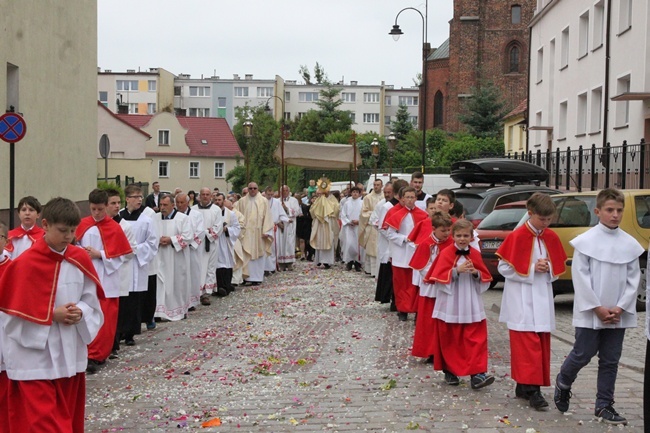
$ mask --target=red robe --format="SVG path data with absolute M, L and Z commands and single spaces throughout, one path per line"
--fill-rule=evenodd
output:
M 8 402 L 7 400 L 8 396 L 7 392 L 9 384 L 8 378 L 6 373 L 3 369 L 0 373 L 0 419 L 7 420 L 9 419 Z M 5 257 L 3 261 L 0 264 L 0 279 L 4 272 L 8 267 L 11 262 L 11 259 Z M 0 253 L 0 259 L 3 257 Z
M 32 244 L 37 240 L 43 237 L 45 232 L 41 227 L 34 225 L 31 230 L 27 231 L 21 225 L 13 229 L 8 232 L 7 243 L 4 249 L 13 254 L 14 248 L 12 243 L 12 239 L 20 239 L 26 236 L 31 240 Z
M 121 226 L 110 217 L 107 214 L 104 219 L 96 222 L 92 216 L 84 217 L 76 230 L 75 237 L 79 242 L 87 230 L 93 226 L 97 226 L 99 232 L 102 240 L 106 257 L 109 259 L 132 253 L 132 249 L 126 236 Z
M 457 248 L 448 248 L 439 254 L 432 265 L 424 280 L 429 283 L 434 283 L 449 284 L 452 279 L 452 272 L 460 256 L 456 254 Z M 470 252 L 468 256 L 472 262 L 475 269 L 479 271 L 482 282 L 491 282 L 492 278 L 482 259 L 480 252 L 473 247 L 469 247 Z

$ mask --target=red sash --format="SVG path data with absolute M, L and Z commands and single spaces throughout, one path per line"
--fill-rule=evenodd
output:
M 421 221 L 414 226 L 414 228 L 408 236 L 407 239 L 412 242 L 418 245 L 423 242 L 427 242 L 433 232 L 433 228 L 431 218 L 426 219 Z
M 457 248 L 447 248 L 438 254 L 424 280 L 426 283 L 436 283 L 449 284 L 452 279 L 452 272 L 460 256 L 456 254 Z M 486 268 L 479 251 L 472 247 L 468 247 L 470 252 L 468 256 L 472 262 L 475 269 L 479 271 L 482 282 L 489 282 L 493 280 L 490 273 Z
M 421 221 L 428 218 L 428 214 L 424 211 L 417 207 L 415 207 L 411 210 L 398 204 L 389 210 L 386 215 L 381 229 L 386 229 L 389 227 L 399 230 L 402 222 L 409 213 L 412 215 L 414 226 L 415 226 Z
M 83 218 L 76 231 L 75 235 L 78 242 L 80 241 L 87 230 L 93 226 L 97 226 L 103 243 L 106 258 L 113 258 L 128 254 L 132 252 L 129 242 L 120 225 L 107 215 L 103 220 L 96 221 L 90 216 Z
M 565 272 L 565 264 L 567 257 L 558 235 L 550 229 L 543 230 L 541 234 L 537 235 L 527 222 L 524 225 L 516 229 L 507 236 L 496 252 L 497 256 L 512 266 L 518 275 L 529 276 L 533 251 L 536 245 L 536 241 L 543 243 L 547 251 L 548 257 L 552 267 L 553 275 L 557 277 Z
M 96 284 L 98 299 L 104 299 L 104 293 L 93 265 L 86 251 L 78 247 L 69 245 L 63 255 L 57 253 L 51 250 L 45 240 L 41 238 L 28 250 L 15 260 L 7 268 L 0 280 L 0 310 L 6 313 L 40 325 L 51 325 L 61 263 L 64 259 L 76 267 Z
M 12 239 L 19 239 L 26 236 L 34 243 L 38 239 L 42 238 L 45 232 L 41 227 L 35 225 L 29 230 L 25 230 L 22 225 L 18 227 L 9 231 L 8 234 L 7 243 L 5 249 L 10 252 L 14 252 L 14 247 L 12 243 Z
M 409 264 L 409 266 L 415 270 L 420 271 L 426 267 L 433 252 L 434 247 L 438 245 L 438 255 L 443 250 L 454 243 L 453 239 L 450 235 L 444 242 L 438 243 L 433 237 L 433 233 L 431 233 L 428 238 L 424 240 L 419 244 L 417 244 L 416 249 Z

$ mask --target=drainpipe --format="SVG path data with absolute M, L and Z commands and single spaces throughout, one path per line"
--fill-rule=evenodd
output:
M 526 121 L 526 154 L 529 150 L 530 120 L 530 98 L 531 76 L 531 72 L 532 34 L 532 26 L 529 25 L 529 41 L 528 54 L 529 58 L 527 66 L 528 71 L 527 86 L 527 96 L 526 115 L 525 113 Z
M 610 58 L 610 49 L 611 27 L 611 22 L 612 12 L 611 14 L 612 0 L 607 0 L 607 16 L 605 40 L 605 73 L 603 91 L 604 100 L 603 131 L 602 147 L 604 148 L 608 141 L 608 129 L 609 107 L 610 103 L 609 96 Z

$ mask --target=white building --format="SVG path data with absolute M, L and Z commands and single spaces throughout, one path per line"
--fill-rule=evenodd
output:
M 106 107 L 114 113 L 120 112 L 119 104 L 123 106 L 124 114 L 153 114 L 163 111 L 173 112 L 174 74 L 162 68 L 150 68 L 146 71 L 127 70 L 126 72 L 114 72 L 109 69 L 102 70 L 98 68 L 98 77 L 97 81 L 98 95 L 97 99 Z
M 538 0 L 538 7 L 531 24 L 529 96 L 528 106 L 529 150 L 577 149 L 581 145 L 585 148 L 595 144 L 598 148 L 609 142 L 613 146 L 621 145 L 624 139 L 631 144 L 637 143 L 650 132 L 650 110 L 647 105 L 650 100 L 649 40 L 650 8 L 647 1 L 616 0 Z

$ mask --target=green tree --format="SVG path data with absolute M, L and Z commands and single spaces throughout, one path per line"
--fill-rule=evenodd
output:
M 327 75 L 322 65 L 317 62 L 315 63 L 313 74 L 317 84 L 324 84 L 327 80 Z M 307 85 L 312 84 L 311 79 L 311 74 L 309 68 L 305 65 L 300 65 L 299 73 L 304 80 Z
M 408 107 L 406 105 L 400 104 L 398 110 L 396 114 L 396 120 L 391 122 L 390 126 L 391 130 L 395 135 L 398 140 L 402 140 L 408 133 L 414 129 L 413 124 L 410 119 L 410 115 L 408 111 Z
M 311 84 L 311 75 L 309 69 L 306 65 L 301 65 L 299 71 L 300 74 L 305 82 L 306 86 Z
M 455 162 L 488 156 L 498 155 L 503 153 L 503 143 L 500 138 L 482 137 L 482 138 L 473 136 L 466 133 L 458 133 L 451 137 L 439 151 L 436 160 L 438 166 L 450 166 Z
M 468 99 L 465 105 L 466 113 L 459 115 L 459 120 L 466 125 L 469 133 L 477 137 L 488 137 L 495 138 L 501 136 L 502 132 L 503 118 L 507 112 L 501 93 L 500 89 L 493 84 L 488 82 L 476 88 L 472 89 L 472 97 Z
M 327 80 L 320 92 L 320 99 L 315 103 L 319 108 L 319 110 L 310 110 L 297 121 L 292 128 L 291 137 L 296 140 L 319 142 L 323 142 L 326 134 L 333 132 L 350 130 L 352 123 L 349 111 L 339 109 L 342 102 L 338 97 L 343 89 L 336 87 Z

